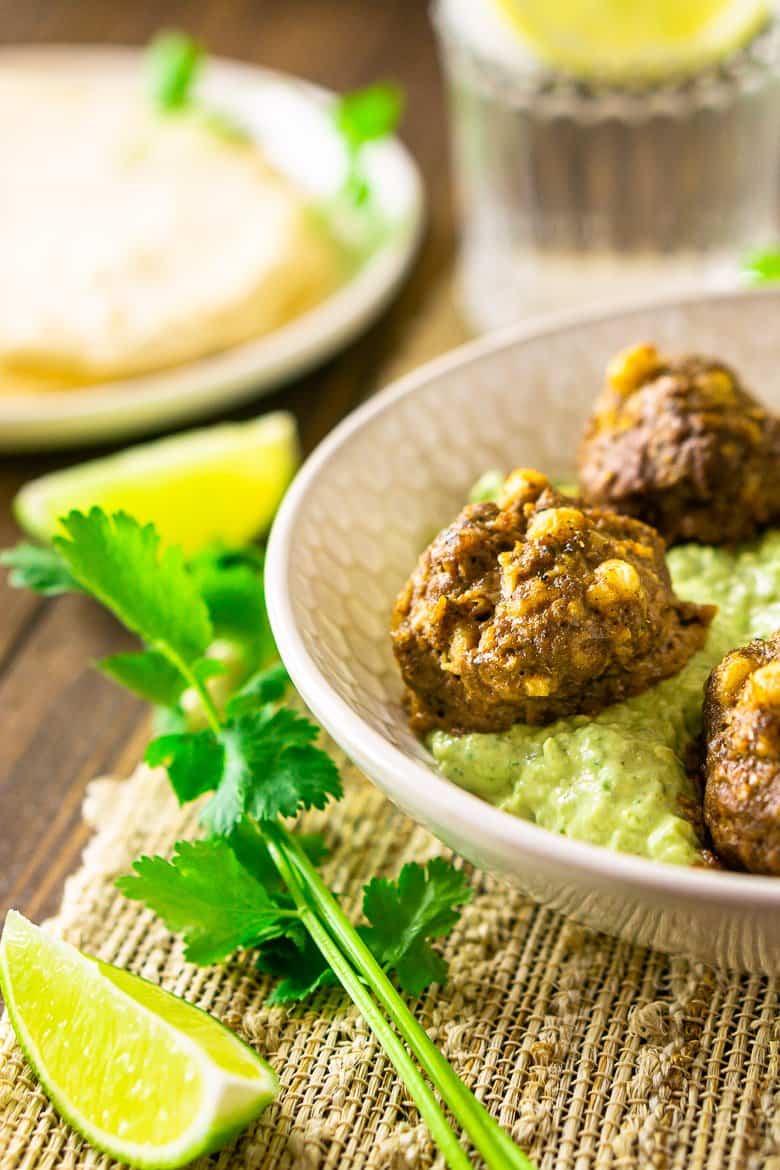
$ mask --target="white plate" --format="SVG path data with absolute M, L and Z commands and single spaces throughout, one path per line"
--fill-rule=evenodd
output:
M 293 680 L 311 710 L 354 761 L 404 810 L 477 865 L 515 881 L 541 902 L 592 926 L 637 942 L 755 971 L 776 973 L 780 959 L 780 879 L 666 865 L 562 838 L 485 803 L 436 773 L 431 756 L 410 732 L 400 702 L 401 687 L 386 631 L 393 599 L 432 533 L 457 514 L 470 485 L 485 468 L 535 465 L 554 477 L 570 477 L 577 442 L 609 356 L 632 341 L 653 340 L 674 351 L 693 350 L 714 353 L 733 363 L 763 400 L 780 410 L 780 291 L 702 297 L 591 315 L 570 314 L 479 341 L 424 367 L 380 395 L 343 422 L 308 460 L 289 492 L 273 528 L 267 562 L 267 593 L 274 635 Z
M 271 334 L 210 357 L 157 373 L 44 396 L 0 396 L 0 449 L 55 448 L 118 438 L 183 422 L 230 406 L 270 390 L 326 358 L 367 326 L 379 313 L 403 277 L 415 251 L 423 220 L 423 193 L 419 173 L 407 150 L 394 138 L 369 147 L 365 162 L 379 203 L 391 226 L 386 238 L 349 281 L 319 305 Z M 245 64 L 211 58 L 198 91 L 213 108 L 233 114 L 252 131 L 278 168 L 296 180 L 315 197 L 325 197 L 338 190 L 347 166 L 342 145 L 327 113 L 334 95 L 301 80 Z M 127 75 L 129 83 L 136 82 L 143 65 L 141 51 L 119 48 L 76 47 L 13 48 L 0 50 L 0 70 L 6 61 L 82 77 L 85 71 Z

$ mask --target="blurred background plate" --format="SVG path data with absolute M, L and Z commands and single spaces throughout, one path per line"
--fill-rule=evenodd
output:
M 423 192 L 419 173 L 407 150 L 393 139 L 372 145 L 366 162 L 377 204 L 389 223 L 389 230 L 348 281 L 317 306 L 272 333 L 212 356 L 151 374 L 45 395 L 0 395 L 0 450 L 57 448 L 116 439 L 196 419 L 267 392 L 335 352 L 375 318 L 400 283 L 415 252 L 423 221 Z M 271 162 L 318 200 L 337 192 L 345 175 L 346 161 L 343 146 L 327 112 L 334 94 L 291 76 L 240 63 L 210 58 L 198 90 L 212 107 L 234 115 L 253 132 Z M 0 63 L 24 64 L 81 76 L 87 71 L 126 73 L 130 85 L 143 69 L 143 53 L 134 49 L 70 47 L 25 47 L 0 50 Z

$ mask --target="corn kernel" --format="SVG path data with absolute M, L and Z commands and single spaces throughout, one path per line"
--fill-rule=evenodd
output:
M 752 662 L 747 658 L 737 653 L 726 658 L 719 667 L 716 676 L 716 686 L 718 695 L 723 702 L 730 702 L 738 692 L 746 679 L 750 675 L 752 668 Z
M 651 546 L 635 540 L 627 540 L 623 542 L 622 548 L 634 555 L 644 559 L 650 559 L 654 557 L 655 551 Z
M 517 468 L 511 472 L 505 481 L 498 495 L 497 500 L 499 508 L 503 509 L 515 504 L 520 504 L 526 501 L 535 501 L 550 484 L 546 476 L 536 470 L 528 468 Z
M 648 344 L 641 344 L 620 351 L 607 365 L 607 378 L 609 386 L 622 395 L 630 395 L 650 378 L 660 367 L 660 356 L 655 346 Z
M 750 686 L 750 697 L 754 702 L 776 705 L 780 704 L 780 661 L 774 661 L 756 670 L 751 679 Z
M 527 533 L 527 538 L 531 540 L 542 540 L 549 538 L 564 540 L 574 535 L 583 528 L 585 521 L 584 515 L 579 509 L 568 507 L 559 507 L 547 509 L 534 515 L 528 526 Z
M 522 570 L 519 555 L 520 550 L 517 544 L 514 549 L 500 554 L 498 558 L 501 575 L 500 583 L 502 597 L 507 598 L 511 597 L 517 586 Z
M 451 638 L 448 653 L 441 663 L 444 670 L 453 673 L 461 673 L 467 653 L 474 648 L 475 642 L 473 631 L 463 624 L 459 624 L 455 629 Z
M 714 401 L 718 401 L 725 405 L 732 403 L 735 397 L 733 380 L 725 370 L 712 370 L 706 376 L 706 385 L 709 395 Z
M 538 579 L 533 578 L 523 582 L 507 606 L 517 617 L 525 617 L 543 608 L 552 598 L 553 592 L 544 582 Z M 510 593 L 515 592 L 513 587 Z M 503 591 L 503 578 L 502 580 L 502 593 Z
M 635 568 L 627 562 L 613 557 L 600 563 L 594 571 L 594 581 L 587 590 L 588 601 L 598 608 L 637 599 L 641 596 L 642 590 L 640 578 Z

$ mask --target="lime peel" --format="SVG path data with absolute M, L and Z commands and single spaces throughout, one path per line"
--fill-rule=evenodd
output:
M 14 513 L 21 527 L 34 537 L 48 542 L 58 530 L 58 519 L 73 509 L 85 511 L 97 504 L 109 514 L 123 509 L 141 522 L 154 522 L 165 543 L 178 543 L 189 557 L 215 541 L 238 546 L 265 532 L 300 461 L 295 419 L 288 412 L 275 412 L 244 423 L 223 423 L 134 446 L 123 451 L 45 475 L 24 485 L 14 500 Z
M 16 911 L 8 911 L 0 943 L 0 986 L 17 1040 L 56 1109 L 89 1143 L 115 1158 L 145 1170 L 168 1170 L 219 1148 L 255 1119 L 278 1092 L 278 1079 L 268 1064 L 213 1017 L 145 980 L 86 955 L 30 923 Z

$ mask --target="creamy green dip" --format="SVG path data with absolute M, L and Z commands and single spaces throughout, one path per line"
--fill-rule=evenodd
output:
M 668 558 L 675 589 L 681 598 L 720 607 L 705 645 L 678 674 L 630 700 L 613 705 L 597 716 L 573 716 L 539 728 L 518 724 L 505 733 L 455 736 L 437 730 L 427 740 L 442 773 L 463 787 L 506 810 L 557 833 L 610 848 L 676 864 L 694 864 L 701 856 L 694 829 L 682 814 L 681 800 L 695 795 L 684 765 L 684 754 L 701 728 L 702 688 L 710 670 L 728 650 L 758 636 L 767 636 L 780 626 L 780 531 L 774 529 L 755 542 L 733 551 L 691 544 L 670 550 Z

